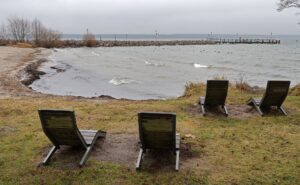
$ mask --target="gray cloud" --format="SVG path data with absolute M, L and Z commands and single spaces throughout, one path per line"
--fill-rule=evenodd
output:
M 276 0 L 182 0 L 100 0 L 0 0 L 0 22 L 11 16 L 22 16 L 29 19 L 38 18 L 43 21 L 46 25 L 59 30 L 65 33 L 83 33 L 87 27 L 95 33 L 153 33 L 155 29 L 162 33 L 216 33 L 267 34 L 271 32 L 278 34 L 299 34 L 300 28 L 298 24 L 300 17 L 295 15 L 297 9 L 289 9 L 282 12 L 277 12 Z

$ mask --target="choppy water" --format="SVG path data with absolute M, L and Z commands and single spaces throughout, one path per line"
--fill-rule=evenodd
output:
M 216 76 L 224 76 L 231 81 L 234 82 L 242 78 L 252 85 L 265 86 L 268 80 L 291 80 L 293 85 L 300 82 L 300 42 L 292 42 L 292 43 L 277 45 L 210 45 L 188 46 L 164 46 L 158 47 L 154 46 L 144 47 L 124 47 L 102 48 L 80 48 L 58 49 L 49 56 L 49 62 L 42 65 L 40 69 L 48 73 L 35 82 L 30 86 L 36 91 L 60 95 L 72 95 L 90 97 L 105 95 L 109 95 L 118 98 L 141 99 L 161 99 L 181 96 L 184 91 L 184 87 L 187 82 L 203 82 Z

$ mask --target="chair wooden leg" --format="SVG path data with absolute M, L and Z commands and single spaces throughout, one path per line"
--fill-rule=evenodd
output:
M 285 110 L 284 110 L 282 106 L 278 107 L 279 110 L 286 116 L 287 116 L 287 114 Z
M 205 116 L 206 112 L 205 114 L 205 108 L 203 104 L 199 105 L 201 106 L 201 108 L 203 116 Z
M 228 116 L 228 111 L 226 106 L 224 104 L 223 108 L 226 115 L 227 118 Z
M 259 106 L 257 106 L 254 102 L 254 106 L 261 116 L 264 116 L 264 113 L 262 111 Z
M 179 169 L 179 160 L 180 150 L 176 150 L 176 164 L 175 169 L 178 173 Z
M 81 167 L 85 164 L 88 157 L 92 149 L 92 147 L 90 146 L 88 147 L 87 148 L 80 162 L 79 166 Z
M 55 146 L 53 146 L 47 155 L 45 159 L 44 159 L 42 163 L 43 165 L 47 165 L 49 162 L 51 158 L 57 149 L 59 149 L 59 147 Z
M 142 157 L 144 152 L 142 148 L 140 150 L 136 164 L 136 170 L 140 170 L 140 168 Z

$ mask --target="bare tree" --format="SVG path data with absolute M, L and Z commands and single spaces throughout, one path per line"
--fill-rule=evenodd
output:
M 280 11 L 284 10 L 284 9 L 293 7 L 298 8 L 300 8 L 300 0 L 280 0 L 280 2 L 278 4 L 278 9 L 276 10 Z
M 7 29 L 5 24 L 3 22 L 0 27 L 0 40 L 7 40 L 8 38 Z
M 61 37 L 61 33 L 59 31 L 53 30 L 44 26 L 40 20 L 36 19 L 35 18 L 32 22 L 31 32 L 33 40 L 37 46 L 47 47 L 48 48 L 57 46 L 59 42 Z
M 20 42 L 25 42 L 25 40 L 30 33 L 30 22 L 27 20 L 23 18 L 16 17 L 12 17 L 12 18 L 7 19 L 8 23 L 8 26 L 10 33 L 14 39 L 15 41 Z
M 46 28 L 43 28 L 41 31 L 40 39 L 39 41 L 39 45 L 43 47 L 50 48 L 60 46 L 58 45 L 62 43 L 60 41 L 61 35 L 62 34 L 58 31 Z
M 61 35 L 59 31 L 54 30 L 50 29 L 44 29 L 43 33 L 42 34 L 41 40 L 49 41 L 49 42 L 57 40 L 60 40 Z
M 37 19 L 34 19 L 32 22 L 31 32 L 32 36 L 33 39 L 36 44 L 37 44 L 41 41 L 42 35 L 43 37 L 45 30 L 46 32 L 46 28 L 43 25 L 41 21 Z

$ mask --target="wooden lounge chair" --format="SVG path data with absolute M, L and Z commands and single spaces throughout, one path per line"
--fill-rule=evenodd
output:
M 168 150 L 173 151 L 176 156 L 176 161 L 175 170 L 178 171 L 179 169 L 180 139 L 180 135 L 176 131 L 176 113 L 158 113 L 142 112 L 138 114 L 139 134 L 140 138 L 141 146 L 136 165 L 136 169 L 139 170 L 141 165 L 142 158 L 144 153 L 145 154 L 147 149 L 154 150 Z
M 249 100 L 248 100 L 247 104 L 251 106 L 254 106 L 261 116 L 265 115 L 264 114 L 263 110 L 269 109 L 270 107 L 275 106 L 277 107 L 279 111 L 283 113 L 285 115 L 287 115 L 286 111 L 282 108 L 282 105 L 288 94 L 289 87 L 290 85 L 290 81 L 268 81 L 266 90 L 264 95 L 263 98 L 252 98 Z
M 79 164 L 80 168 L 84 165 L 96 141 L 100 137 L 105 139 L 106 132 L 94 130 L 80 130 L 77 128 L 75 116 L 74 111 L 64 110 L 38 110 L 43 130 L 46 135 L 54 145 L 42 163 L 44 165 L 48 164 L 49 161 L 57 149 L 59 149 L 61 145 L 76 147 L 81 147 L 86 150 Z
M 227 95 L 229 81 L 227 80 L 208 80 L 207 82 L 206 93 L 205 97 L 200 97 L 199 104 L 200 104 L 203 115 L 204 117 L 206 113 L 205 108 L 206 107 L 212 107 L 221 106 L 223 109 L 226 116 L 228 116 L 228 112 L 225 103 Z

